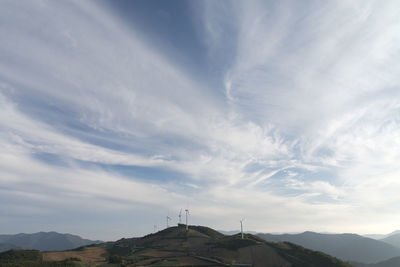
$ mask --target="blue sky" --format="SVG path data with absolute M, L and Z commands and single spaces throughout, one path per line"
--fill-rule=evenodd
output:
M 151 233 L 154 224 L 164 227 L 167 214 L 177 223 L 179 210 L 190 208 L 190 222 L 224 230 L 239 229 L 239 220 L 245 217 L 245 229 L 263 232 L 292 232 L 309 230 L 327 232 L 386 233 L 399 228 L 400 184 L 400 4 L 396 1 L 224 1 L 23 1 L 2 0 L 0 14 L 0 181 L 0 227 L 3 233 L 49 231 L 70 232 L 90 238 L 108 240 Z

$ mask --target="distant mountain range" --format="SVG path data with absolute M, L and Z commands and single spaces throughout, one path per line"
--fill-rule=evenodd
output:
M 395 234 L 391 235 L 390 235 L 382 239 L 379 240 L 382 241 L 392 245 L 396 247 L 400 248 L 400 233 Z
M 187 230 L 186 225 L 180 224 L 178 226 L 170 227 L 156 233 L 149 234 L 143 237 L 129 238 L 124 238 L 114 242 L 109 242 L 96 245 L 83 247 L 76 250 L 62 251 L 40 252 L 36 250 L 11 250 L 0 253 L 0 266 L 8 267 L 21 266 L 39 267 L 48 266 L 120 266 L 243 266 L 263 267 L 267 266 L 296 267 L 352 267 L 351 265 L 324 253 L 313 251 L 291 243 L 272 243 L 250 234 L 245 234 L 243 238 L 240 234 L 232 235 L 224 235 L 208 227 L 190 225 Z
M 385 238 L 387 235 L 383 234 L 367 234 L 362 236 L 373 239 L 378 240 Z
M 373 238 L 371 239 L 381 240 L 394 235 L 400 234 L 400 230 L 395 230 L 397 231 L 394 231 L 388 234 L 369 234 L 363 235 L 364 237 Z
M 306 232 L 298 234 L 264 234 L 258 233 L 257 236 L 269 242 L 288 242 L 299 245 L 312 250 L 317 250 L 349 262 L 356 267 L 400 267 L 400 232 L 396 231 L 390 234 L 384 236 L 383 240 L 377 240 L 354 234 L 326 234 L 311 232 Z M 34 249 L 42 251 L 56 251 L 69 250 L 83 246 L 102 243 L 102 241 L 95 241 L 82 238 L 76 235 L 66 234 L 62 234 L 55 232 L 38 232 L 40 233 L 28 234 L 0 235 L 0 252 L 12 249 Z M 236 230 L 234 231 L 220 231 L 213 233 L 220 238 L 224 237 L 218 232 L 229 235 L 236 234 L 240 231 Z
M 281 242 L 285 241 L 300 245 L 306 248 L 323 252 L 346 261 L 350 261 L 368 263 L 374 263 L 384 261 L 388 259 L 400 256 L 400 248 L 385 242 L 368 238 L 354 234 L 323 234 L 311 232 L 306 232 L 299 234 L 284 234 L 280 235 L 268 234 L 256 234 L 265 240 L 275 242 Z M 392 241 L 394 242 L 398 239 Z
M 94 241 L 82 238 L 76 235 L 66 234 L 62 234 L 55 232 L 38 232 L 40 233 L 28 234 L 23 233 L 12 235 L 0 235 L 0 251 L 5 251 L 11 249 L 34 249 L 42 251 L 57 250 L 64 250 L 73 249 L 82 246 L 93 244 L 101 243 L 103 241 Z
M 21 248 L 15 245 L 6 243 L 0 243 L 0 252 L 5 251 L 12 249 L 21 249 Z
M 394 257 L 394 258 L 373 264 L 366 264 L 354 262 L 350 262 L 353 266 L 358 267 L 399 267 L 400 265 L 400 257 Z
M 384 242 L 400 249 L 400 230 L 397 230 L 389 234 L 382 234 L 364 235 L 364 236 L 373 238 L 380 241 Z M 400 265 L 400 257 L 390 258 L 389 260 L 377 263 L 374 265 L 364 265 L 367 266 L 374 267 L 378 267 L 382 266 L 383 267 L 390 266 L 394 266 L 399 267 Z M 355 265 L 358 266 L 365 266 L 363 265 Z

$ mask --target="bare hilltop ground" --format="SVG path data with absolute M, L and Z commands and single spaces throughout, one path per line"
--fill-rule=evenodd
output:
M 93 266 L 99 265 L 107 263 L 108 255 L 106 248 L 102 247 L 83 247 L 82 249 L 76 250 L 63 251 L 45 252 L 42 253 L 43 257 L 43 261 L 51 262 L 54 261 L 64 261 L 68 259 L 79 259 L 79 263 L 80 262 Z
M 260 266 L 267 267 L 271 266 L 292 267 L 349 267 L 350 265 L 323 253 L 314 251 L 289 243 L 276 243 L 268 242 L 247 233 L 242 240 L 240 235 L 226 236 L 208 227 L 198 226 L 190 226 L 187 232 L 184 225 L 179 225 L 139 238 L 129 238 L 111 242 L 79 248 L 75 250 L 39 253 L 41 264 L 36 266 L 159 266 L 196 266 L 201 267 L 210 266 L 251 266 L 256 267 Z M 0 253 L 0 266 L 16 266 L 2 264 Z

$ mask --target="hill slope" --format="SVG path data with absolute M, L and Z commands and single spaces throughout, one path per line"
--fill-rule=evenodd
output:
M 272 266 L 289 267 L 351 267 L 350 265 L 323 253 L 310 250 L 291 243 L 272 243 L 250 234 L 246 234 L 243 240 L 239 234 L 230 236 L 224 235 L 210 228 L 201 226 L 190 226 L 188 231 L 181 225 L 176 227 L 172 227 L 140 238 L 125 238 L 117 241 L 104 243 L 67 251 L 42 252 L 29 250 L 11 251 L 0 253 L 0 266 L 24 266 L 29 263 L 29 266 L 82 266 L 82 263 L 86 266 L 196 266 L 200 267 L 233 266 L 272 267 Z
M 87 266 L 81 264 L 73 259 L 69 259 L 60 261 L 47 261 L 43 260 L 42 254 L 37 250 L 10 250 L 5 252 L 0 253 L 0 266 L 3 267 L 63 267 L 70 267 Z
M 379 240 L 384 242 L 390 244 L 398 248 L 400 248 L 400 233 L 396 233 L 398 234 L 393 234 L 388 236 L 388 237 L 381 239 Z
M 304 267 L 349 267 L 350 265 L 323 253 L 309 250 L 294 244 L 286 243 L 271 243 L 251 234 L 246 234 L 244 239 L 241 239 L 240 235 L 227 236 L 207 227 L 199 226 L 190 226 L 188 233 L 183 226 L 179 227 L 171 227 L 155 234 L 151 234 L 141 238 L 122 239 L 108 244 L 107 249 L 110 255 L 111 261 L 128 264 L 136 264 L 142 266 L 161 265 L 180 266 L 178 265 L 212 266 L 216 266 L 236 264 L 250 264 L 254 267 L 261 266 Z
M 285 234 L 281 235 L 263 234 L 258 234 L 258 236 L 268 241 L 277 242 L 281 242 L 285 241 L 294 243 L 309 249 L 321 251 L 328 254 L 346 261 L 352 261 L 368 263 L 374 263 L 388 259 L 393 257 L 400 256 L 400 249 L 397 248 L 389 244 L 379 241 L 353 234 L 322 234 L 311 232 L 305 232 L 301 234 Z
M 0 235 L 0 245 L 1 252 L 10 249 L 20 248 L 25 249 L 34 249 L 42 251 L 53 250 L 64 250 L 71 249 L 90 244 L 99 243 L 99 241 L 95 241 L 84 239 L 78 236 L 69 234 L 62 234 L 55 232 L 38 232 L 40 233 L 28 234 L 23 233 L 14 235 Z M 4 244 L 8 244 L 7 246 Z

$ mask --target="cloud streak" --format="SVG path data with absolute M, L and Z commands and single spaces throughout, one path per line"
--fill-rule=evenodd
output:
M 115 238 L 121 236 L 115 231 L 104 237 L 88 226 L 98 221 L 105 227 L 117 226 L 107 216 L 127 218 L 126 212 L 141 211 L 144 219 L 137 219 L 134 233 L 126 226 L 121 228 L 121 234 L 141 234 L 152 230 L 145 227 L 161 221 L 166 211 L 190 205 L 196 223 L 205 223 L 217 228 L 236 228 L 237 218 L 246 217 L 252 229 L 262 231 L 298 231 L 309 229 L 324 231 L 391 231 L 395 226 L 387 223 L 399 200 L 396 196 L 400 139 L 398 78 L 400 41 L 397 35 L 400 26 L 397 2 L 388 1 L 383 5 L 374 1 L 345 3 L 322 3 L 311 1 L 301 4 L 291 2 L 237 1 L 192 3 L 193 12 L 198 18 L 193 26 L 207 47 L 209 65 L 219 70 L 220 88 L 214 88 L 215 82 L 197 82 L 194 74 L 186 71 L 187 66 L 174 61 L 146 37 L 146 29 L 130 26 L 103 4 L 92 2 L 4 1 L 5 8 L 0 13 L 0 34 L 7 37 L 0 44 L 0 117 L 1 173 L 2 209 L 12 221 L 3 228 L 10 232 L 43 230 L 42 225 L 60 231 L 88 232 L 97 238 Z M 54 218 L 49 225 L 39 219 L 40 214 L 60 216 L 60 211 L 81 218 L 82 228 L 72 228 Z M 145 173 L 128 174 L 119 170 L 123 168 L 141 168 Z M 36 222 L 28 229 L 21 229 L 23 218 Z M 211 220 L 210 215 L 224 214 L 224 221 Z M 294 220 L 299 222 L 296 229 L 290 224 Z M 342 229 L 344 220 L 349 227 Z M 85 211 L 94 218 L 84 216 Z

